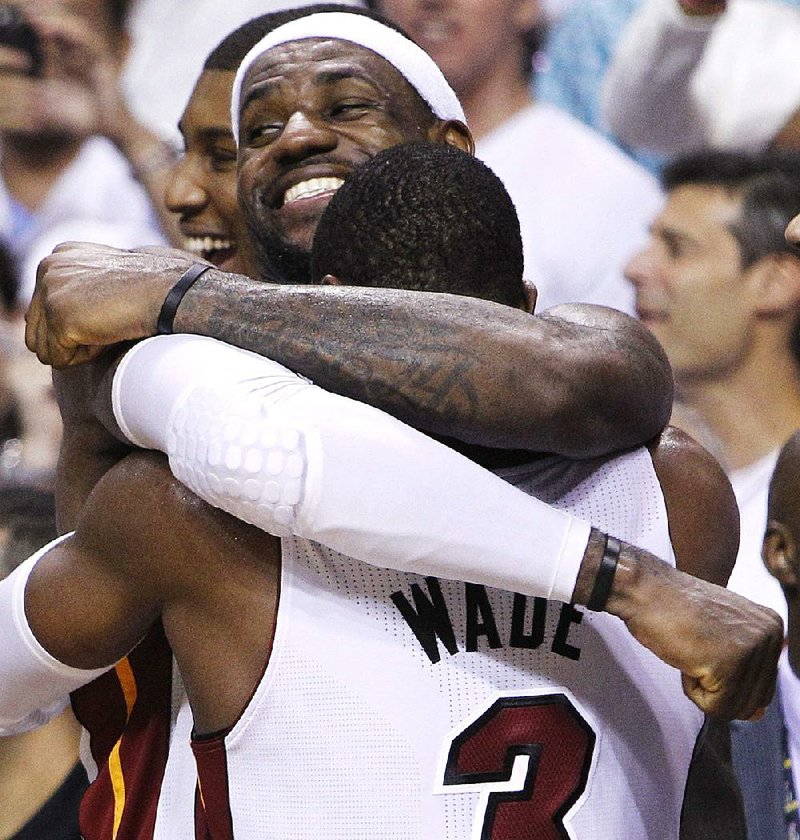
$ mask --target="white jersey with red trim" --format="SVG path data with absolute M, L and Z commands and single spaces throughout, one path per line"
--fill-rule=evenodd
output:
M 704 717 L 682 693 L 680 675 L 636 642 L 618 618 L 481 586 L 381 569 L 341 556 L 313 542 L 284 538 L 280 603 L 273 651 L 264 675 L 242 717 L 225 737 L 194 743 L 211 836 L 219 840 L 307 840 L 313 836 L 327 840 L 517 840 L 539 838 L 676 840 L 690 760 Z M 643 449 L 609 460 L 591 475 L 583 464 L 550 457 L 505 473 L 508 480 L 528 492 L 588 519 L 596 526 L 673 562 L 664 499 L 648 452 Z M 191 837 L 185 824 L 169 837 Z

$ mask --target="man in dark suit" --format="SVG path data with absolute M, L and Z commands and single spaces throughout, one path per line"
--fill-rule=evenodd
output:
M 732 723 L 733 760 L 744 798 L 749 840 L 771 840 L 800 837 L 797 796 L 800 779 L 800 636 L 800 474 L 800 432 L 796 432 L 782 448 L 770 485 L 767 526 L 763 546 L 763 559 L 771 574 L 780 582 L 786 599 L 788 612 L 787 641 L 780 663 L 778 685 L 775 696 L 762 720 Z

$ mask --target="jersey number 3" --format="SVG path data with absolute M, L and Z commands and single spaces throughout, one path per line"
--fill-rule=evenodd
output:
M 454 738 L 448 754 L 443 781 L 444 785 L 478 785 L 510 781 L 516 756 L 529 756 L 523 788 L 512 792 L 493 792 L 488 795 L 480 840 L 569 840 L 562 819 L 586 788 L 596 738 L 593 730 L 563 693 L 537 696 L 504 697 L 498 700 Z

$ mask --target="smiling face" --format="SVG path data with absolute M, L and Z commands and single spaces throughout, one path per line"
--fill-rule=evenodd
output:
M 664 347 L 678 382 L 723 375 L 745 357 L 750 346 L 757 308 L 753 284 L 749 282 L 753 270 L 743 268 L 739 244 L 730 227 L 740 218 L 741 200 L 720 187 L 688 184 L 670 192 L 666 205 L 652 225 L 650 244 L 629 263 L 625 274 L 635 287 L 637 313 Z
M 382 150 L 406 141 L 447 140 L 426 104 L 393 66 L 370 50 L 341 40 L 312 38 L 276 46 L 254 62 L 243 83 L 239 141 L 239 198 L 264 261 L 274 264 L 277 252 L 287 257 L 280 270 L 294 270 L 290 262 L 307 260 L 317 223 L 331 196 L 353 169 Z
M 220 70 L 206 70 L 200 76 L 179 124 L 185 147 L 184 155 L 174 168 L 167 188 L 166 201 L 168 208 L 178 215 L 185 248 L 227 270 L 243 270 L 239 252 L 241 244 L 248 238 L 238 206 L 236 191 L 236 148 L 231 131 L 229 102 L 234 73 Z

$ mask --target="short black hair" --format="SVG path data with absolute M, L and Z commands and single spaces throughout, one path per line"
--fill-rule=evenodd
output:
M 667 191 L 690 185 L 719 187 L 742 201 L 739 218 L 730 228 L 739 245 L 742 264 L 745 269 L 769 254 L 787 253 L 800 256 L 800 252 L 785 240 L 785 229 L 790 220 L 800 212 L 800 153 L 774 150 L 761 153 L 707 151 L 681 157 L 666 166 L 661 175 L 662 183 Z
M 247 21 L 224 38 L 206 59 L 203 70 L 236 71 L 251 48 L 267 34 L 278 27 L 292 21 L 315 13 L 332 12 L 344 12 L 366 16 L 379 21 L 400 32 L 400 30 L 377 13 L 361 8 L 338 3 L 318 3 L 264 14 Z
M 447 144 L 409 143 L 391 147 L 357 168 L 335 194 L 319 222 L 312 249 L 312 282 L 319 282 L 329 273 L 349 285 L 453 293 L 486 299 L 512 306 L 523 306 L 525 295 L 523 280 L 523 254 L 519 223 L 513 203 L 500 179 L 484 164 L 469 154 Z

